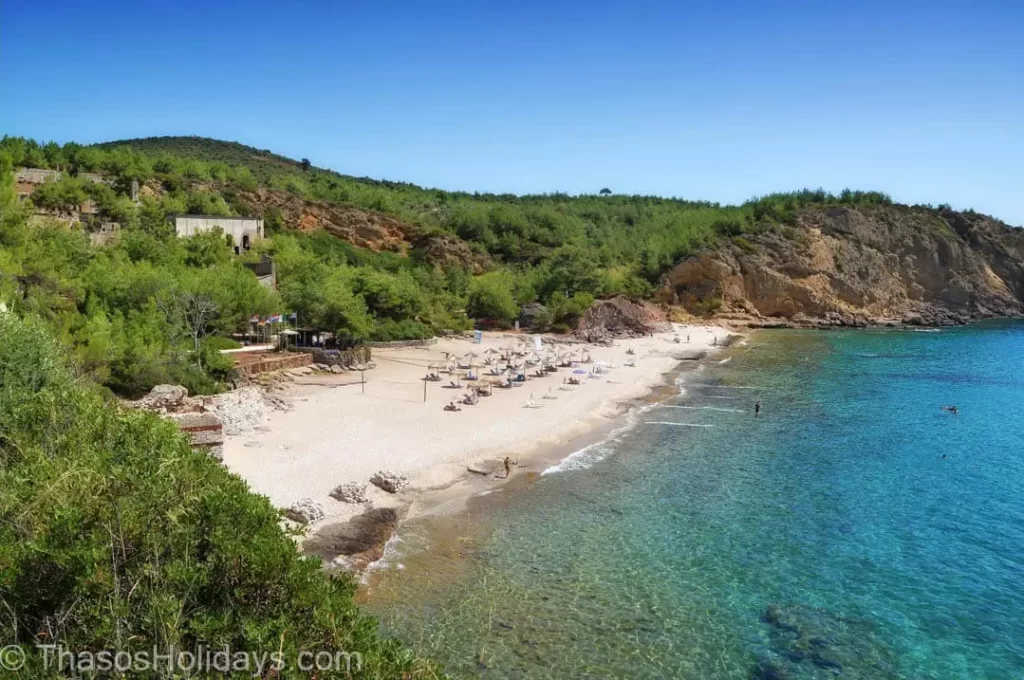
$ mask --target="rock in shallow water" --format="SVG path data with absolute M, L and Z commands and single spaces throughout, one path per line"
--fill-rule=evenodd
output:
M 303 543 L 303 552 L 316 555 L 332 565 L 350 571 L 360 571 L 383 556 L 385 546 L 397 527 L 399 518 L 396 510 L 392 508 L 376 508 L 367 511 L 344 523 L 332 524 L 323 527 L 313 536 Z
M 872 620 L 842 616 L 827 610 L 799 605 L 782 605 L 770 604 L 762 614 L 760 619 L 770 627 L 768 635 L 771 651 L 779 657 L 768 662 L 759 662 L 751 671 L 753 678 L 828 677 L 840 675 L 844 678 L 860 680 L 894 680 L 903 676 L 900 672 L 898 655 L 882 638 L 876 624 Z

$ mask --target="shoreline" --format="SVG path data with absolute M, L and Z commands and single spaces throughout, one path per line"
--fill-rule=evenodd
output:
M 531 482 L 547 474 L 576 455 L 594 446 L 609 442 L 620 432 L 635 425 L 631 419 L 647 408 L 679 394 L 674 388 L 674 379 L 686 370 L 684 361 L 679 366 L 662 374 L 663 384 L 652 387 L 648 394 L 623 400 L 618 405 L 620 412 L 563 442 L 554 444 L 538 443 L 534 449 L 521 455 L 515 466 L 512 479 L 507 480 L 490 475 L 482 475 L 468 471 L 444 485 L 414 492 L 402 521 L 405 523 L 428 517 L 442 517 L 460 513 L 472 499 Z
M 323 376 L 294 383 L 283 394 L 294 408 L 270 413 L 259 428 L 225 438 L 224 464 L 247 482 L 253 492 L 266 496 L 281 509 L 308 498 L 323 507 L 324 517 L 306 525 L 306 539 L 335 531 L 368 509 L 391 508 L 401 524 L 423 517 L 456 513 L 473 497 L 541 476 L 548 466 L 562 462 L 585 447 L 604 441 L 640 408 L 677 393 L 674 381 L 688 363 L 728 344 L 725 339 L 738 333 L 725 327 L 672 325 L 672 331 L 646 337 L 617 340 L 609 347 L 558 339 L 549 346 L 556 352 L 576 352 L 579 357 L 590 355 L 595 364 L 578 364 L 578 370 L 598 365 L 608 366 L 600 377 L 586 376 L 577 388 L 561 383 L 571 370 L 528 381 L 523 387 L 493 390 L 493 395 L 454 414 L 440 408 L 457 391 L 444 389 L 437 383 L 424 383 L 422 377 L 444 354 L 496 353 L 496 347 L 509 347 L 518 337 L 509 333 L 486 333 L 482 345 L 461 338 L 441 340 L 433 346 L 374 351 L 375 370 L 368 371 L 365 387 L 342 376 Z M 328 495 L 340 483 L 364 483 L 380 468 L 409 478 L 409 488 L 392 495 L 367 484 L 368 503 L 341 503 Z M 500 461 L 506 455 L 517 461 L 511 480 L 504 480 Z M 381 549 L 353 567 L 359 570 L 380 558 Z M 522 401 L 533 402 L 539 406 L 527 409 Z M 339 557 L 335 564 L 345 567 L 348 563 Z
M 647 393 L 620 402 L 621 412 L 613 419 L 558 445 L 538 448 L 534 455 L 520 462 L 521 472 L 510 480 L 481 480 L 470 473 L 444 487 L 420 492 L 396 531 L 383 547 L 379 558 L 369 563 L 357 574 L 359 586 L 355 599 L 361 606 L 373 602 L 375 592 L 392 576 L 395 569 L 412 573 L 429 572 L 432 578 L 455 580 L 462 567 L 467 566 L 466 555 L 471 554 L 488 529 L 474 520 L 479 504 L 511 502 L 514 495 L 526 491 L 546 474 L 585 469 L 603 460 L 605 456 L 590 459 L 576 467 L 557 469 L 577 455 L 596 447 L 611 443 L 638 424 L 636 418 L 649 409 L 684 394 L 686 384 L 679 379 L 704 367 L 714 353 L 698 360 L 682 361 L 661 374 L 661 383 L 651 386 Z M 733 347 L 750 333 L 730 330 L 728 343 L 713 350 L 725 350 Z M 437 572 L 438 563 L 443 565 L 442 575 Z

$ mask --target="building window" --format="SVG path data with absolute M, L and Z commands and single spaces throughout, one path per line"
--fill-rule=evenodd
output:
M 250 239 L 248 234 L 244 234 L 242 237 L 242 247 L 245 251 L 250 249 Z

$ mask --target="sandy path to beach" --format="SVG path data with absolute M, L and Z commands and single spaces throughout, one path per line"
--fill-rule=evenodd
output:
M 361 511 L 362 507 L 334 501 L 328 493 L 339 484 L 351 481 L 365 483 L 375 471 L 383 469 L 410 477 L 410 490 L 392 496 L 369 486 L 375 505 L 398 505 L 413 491 L 446 486 L 465 474 L 467 466 L 487 458 L 498 460 L 507 455 L 522 461 L 544 447 L 556 445 L 604 424 L 622 412 L 622 402 L 641 396 L 662 383 L 662 376 L 679 364 L 678 355 L 712 348 L 712 341 L 729 335 L 722 328 L 676 325 L 674 332 L 618 341 L 611 347 L 583 344 L 545 344 L 563 353 L 580 348 L 596 362 L 607 362 L 614 367 L 598 377 L 579 376 L 584 382 L 570 391 L 559 389 L 573 369 L 563 369 L 513 389 L 493 389 L 493 395 L 459 412 L 445 412 L 442 406 L 463 394 L 463 390 L 443 389 L 442 383 L 428 382 L 425 404 L 423 378 L 432 362 L 444 361 L 444 351 L 461 357 L 472 351 L 482 363 L 487 349 L 521 345 L 516 334 L 486 332 L 481 345 L 467 339 L 445 339 L 427 348 L 374 350 L 375 369 L 366 372 L 366 385 L 350 384 L 355 374 L 316 376 L 291 386 L 284 396 L 294 404 L 294 410 L 272 412 L 258 431 L 226 438 L 223 463 L 282 509 L 305 497 L 321 503 L 327 515 L 324 521 L 337 521 Z M 488 380 L 486 365 L 474 370 Z M 539 408 L 524 407 L 532 395 Z

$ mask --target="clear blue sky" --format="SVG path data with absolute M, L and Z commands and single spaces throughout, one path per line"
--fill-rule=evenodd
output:
M 505 192 L 595 192 L 601 188 L 731 202 L 774 191 L 807 187 L 880 189 L 905 202 L 944 202 L 988 212 L 1019 225 L 1024 219 L 1024 2 L 785 1 L 621 2 L 570 1 L 460 2 L 133 2 L 0 2 L 0 133 L 84 143 L 150 135 L 193 134 L 238 141 L 344 172 L 453 189 Z

